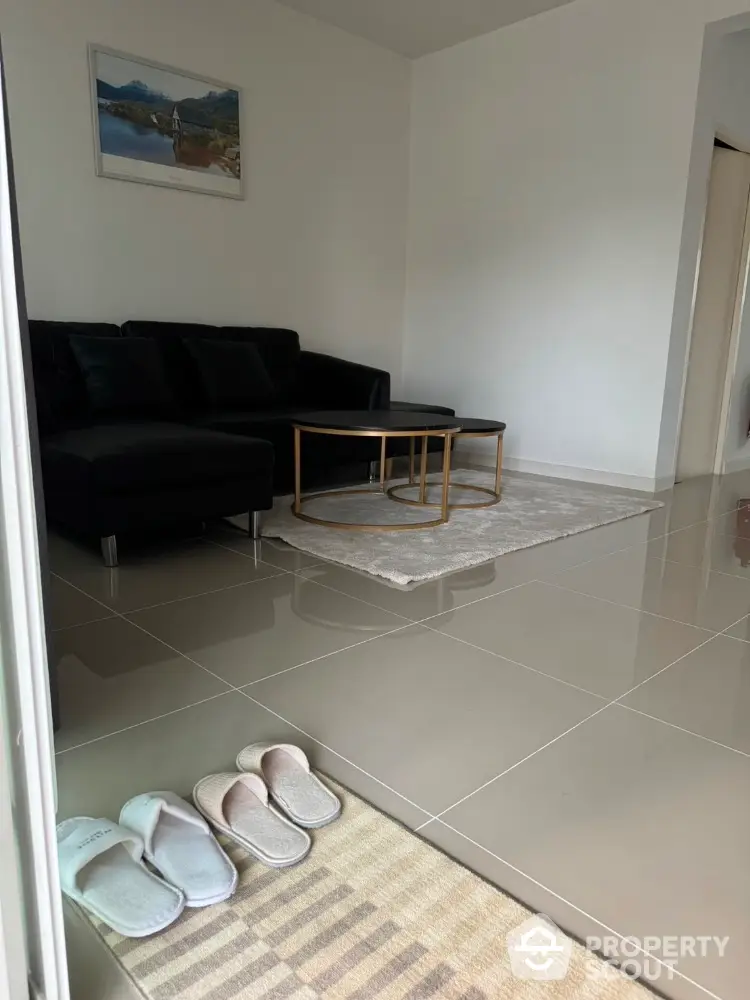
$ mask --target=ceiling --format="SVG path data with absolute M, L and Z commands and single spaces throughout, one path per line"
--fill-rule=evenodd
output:
M 572 0 L 279 0 L 285 5 L 330 23 L 338 27 L 405 56 L 413 58 L 436 51 L 565 4 Z

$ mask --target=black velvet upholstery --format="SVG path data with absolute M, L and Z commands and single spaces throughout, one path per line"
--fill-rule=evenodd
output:
M 185 340 L 185 344 L 197 367 L 206 405 L 212 408 L 243 407 L 259 410 L 274 404 L 276 393 L 274 385 L 255 344 L 218 339 L 197 338 Z M 132 342 L 140 342 L 140 338 L 123 338 Z
M 260 327 L 216 327 L 194 324 L 131 321 L 122 326 L 125 336 L 151 336 L 157 341 L 176 390 L 186 409 L 185 420 L 199 427 L 262 438 L 272 444 L 275 452 L 274 488 L 277 493 L 289 490 L 293 483 L 293 440 L 291 422 L 298 413 L 316 409 L 354 409 L 387 408 L 390 396 L 390 377 L 388 372 L 324 354 L 300 350 L 299 335 L 291 330 Z M 272 406 L 260 408 L 254 398 L 231 406 L 210 407 L 206 405 L 199 372 L 185 343 L 194 339 L 236 341 L 255 345 L 273 382 L 276 396 Z M 353 438 L 347 440 L 329 438 L 307 444 L 303 458 L 303 476 L 306 485 L 334 479 L 341 470 L 350 470 L 351 478 L 363 477 L 368 463 L 379 457 L 377 442 Z
M 119 337 L 121 332 L 116 325 L 101 323 L 63 323 L 51 321 L 31 321 L 29 325 L 31 337 L 31 351 L 40 433 L 50 432 L 66 426 L 74 426 L 89 419 L 88 408 L 84 380 L 71 349 L 69 339 L 72 334 L 82 334 L 88 336 Z
M 287 491 L 293 483 L 293 422 L 304 410 L 388 408 L 391 381 L 387 372 L 301 349 L 296 331 L 246 327 L 215 327 L 199 324 L 128 321 L 121 329 L 111 324 L 29 322 L 40 429 L 47 517 L 76 531 L 103 536 L 188 517 L 203 519 L 271 508 L 273 491 Z M 133 380 L 112 378 L 112 399 L 101 398 L 84 376 L 85 365 L 71 347 L 71 337 L 94 338 L 144 339 L 155 346 L 175 407 L 174 414 L 147 420 L 138 400 L 139 386 L 133 385 L 133 409 L 123 405 L 122 388 Z M 318 437 L 305 445 L 302 468 L 305 486 L 364 476 L 367 462 L 379 457 L 376 439 Z M 215 341 L 218 351 L 238 365 L 243 345 L 254 345 L 272 384 L 273 401 L 261 402 L 257 381 L 234 382 L 228 389 L 215 381 L 214 392 L 206 393 L 202 367 L 186 342 Z M 111 351 L 128 354 L 128 348 L 119 342 Z
M 302 350 L 300 357 L 297 400 L 301 408 L 310 410 L 333 409 L 368 409 L 383 410 L 390 406 L 390 373 L 328 355 Z
M 69 341 L 76 362 L 82 375 L 89 408 L 93 415 L 123 416 L 128 417 L 150 415 L 166 417 L 177 414 L 176 399 L 167 380 L 161 356 L 156 343 L 146 338 L 100 337 L 75 334 L 70 336 Z
M 222 434 L 178 424 L 149 422 L 138 423 L 101 424 L 68 430 L 46 438 L 42 447 L 44 464 L 51 483 L 60 488 L 71 484 L 76 488 L 93 488 L 103 493 L 136 492 L 146 487 L 186 486 L 225 479 L 230 465 L 251 459 L 261 472 L 272 473 L 273 451 L 267 442 L 249 440 L 238 435 Z
M 102 536 L 124 531 L 163 517 L 189 515 L 203 518 L 267 509 L 272 505 L 273 447 L 266 441 L 212 432 L 178 424 L 150 422 L 136 423 L 123 422 L 70 429 L 42 438 L 41 453 L 46 502 L 50 519 L 72 528 Z

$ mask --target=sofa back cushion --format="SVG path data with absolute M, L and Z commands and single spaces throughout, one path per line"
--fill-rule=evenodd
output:
M 276 395 L 275 387 L 255 344 L 245 341 L 224 340 L 218 337 L 185 339 L 184 343 L 198 369 L 206 407 L 211 410 L 230 410 L 239 408 L 251 411 L 270 408 L 274 404 Z
M 72 323 L 52 321 L 30 320 L 28 324 L 39 428 L 42 435 L 72 427 L 84 425 L 91 420 L 84 380 L 70 345 L 70 336 L 76 334 L 91 337 L 120 338 L 120 330 L 116 325 L 104 323 Z
M 202 408 L 203 391 L 199 373 L 193 359 L 185 347 L 186 339 L 209 338 L 215 335 L 218 328 L 200 324 L 151 321 L 128 321 L 121 326 L 124 337 L 144 337 L 153 340 L 158 346 L 170 384 L 182 408 L 189 414 Z
M 221 328 L 219 335 L 223 338 L 253 343 L 257 348 L 265 366 L 275 386 L 277 399 L 280 404 L 286 405 L 295 403 L 295 392 L 300 361 L 300 344 L 298 332 L 289 329 L 278 328 L 227 326 Z
M 158 346 L 149 338 L 99 337 L 71 334 L 70 346 L 83 378 L 91 414 L 95 419 L 114 416 L 129 418 L 145 416 L 176 417 L 179 411 L 174 394 L 167 380 Z
M 216 339 L 254 344 L 274 385 L 276 404 L 283 405 L 293 403 L 300 357 L 299 335 L 294 331 L 278 328 L 250 327 L 219 327 L 201 324 L 151 321 L 128 321 L 121 327 L 125 336 L 153 337 L 159 344 L 169 377 L 182 405 L 193 411 L 204 407 L 203 385 L 197 365 L 184 343 L 198 339 Z

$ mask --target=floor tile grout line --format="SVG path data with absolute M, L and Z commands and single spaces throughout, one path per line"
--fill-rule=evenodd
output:
M 261 583 L 285 575 L 289 575 L 287 571 L 276 568 L 277 572 L 252 580 L 247 580 L 202 592 L 196 594 L 192 594 L 144 606 L 121 612 L 124 615 L 135 614 L 195 599 L 222 593 L 243 587 Z
M 232 693 L 235 689 L 228 689 L 191 703 L 171 710 L 158 715 L 101 735 L 74 745 L 55 751 L 55 758 L 61 755 L 140 727 L 140 726 L 155 722 L 181 712 L 201 705 Z
M 639 688 L 664 672 L 714 639 L 716 635 L 712 634 L 698 646 L 682 655 L 662 668 L 654 674 L 640 682 L 616 698 L 609 701 L 596 711 L 547 743 L 487 781 L 436 815 L 438 819 L 480 791 L 484 789 L 536 755 L 544 750 L 607 709 L 627 697 Z
M 174 709 L 155 717 L 142 720 L 130 726 L 104 734 L 91 740 L 75 746 L 58 752 L 63 753 L 70 749 L 74 749 L 92 742 L 97 742 L 101 740 L 138 727 L 196 706 L 203 703 L 233 692 L 243 694 L 254 702 L 256 700 L 247 695 L 243 689 L 273 678 L 326 658 L 335 655 L 339 652 L 344 652 L 355 647 L 404 629 L 412 627 L 409 623 L 391 631 L 374 636 L 368 638 L 343 649 L 333 651 L 284 669 L 284 670 L 254 680 L 245 685 L 238 687 L 221 677 L 187 654 L 172 646 L 143 627 L 133 622 L 128 622 L 159 643 L 165 646 L 178 656 L 187 660 L 197 667 L 206 672 L 215 679 L 221 682 L 227 688 L 205 699 Z M 119 615 L 113 615 L 122 619 L 125 616 Z M 430 815 L 426 810 L 422 809 L 422 811 Z
M 460 606 L 436 613 L 425 618 L 417 619 L 408 619 L 414 624 L 422 624 L 435 618 L 451 612 L 456 612 L 477 603 L 496 597 L 532 583 L 548 584 L 563 589 L 578 593 L 582 596 L 590 597 L 595 600 L 601 600 L 605 602 L 619 607 L 623 607 L 660 618 L 691 627 L 700 628 L 705 631 L 712 631 L 712 630 L 682 622 L 675 619 L 671 619 L 661 615 L 628 605 L 623 605 L 613 601 L 609 601 L 603 598 L 597 597 L 578 591 L 573 591 L 571 588 L 556 584 L 551 581 L 534 577 L 490 594 L 479 597 Z M 635 542 L 603 554 L 596 555 L 579 563 L 573 563 L 550 575 L 554 576 L 571 570 L 576 569 L 607 558 L 614 555 L 621 554 L 625 552 L 646 546 L 653 542 L 668 537 L 669 535 L 703 523 L 710 523 L 709 518 L 689 524 L 683 528 L 675 529 L 671 532 L 667 531 L 649 538 L 644 542 Z M 321 586 L 340 594 L 352 597 L 357 600 L 379 610 L 391 611 L 389 609 L 381 607 L 351 594 L 344 590 L 341 590 L 328 584 L 324 584 L 316 580 L 310 580 L 303 576 L 302 579 L 308 579 L 308 582 L 314 582 Z M 332 566 L 335 568 L 340 568 L 352 572 L 356 572 L 353 568 L 339 563 L 321 562 L 313 566 L 303 567 L 302 569 L 292 571 L 294 575 L 301 576 L 307 570 L 321 566 Z M 563 537 L 551 541 L 561 541 L 567 538 L 573 538 L 577 535 L 582 535 L 587 532 L 578 532 L 573 535 Z M 621 519 L 620 521 L 610 522 L 610 524 L 598 526 L 605 528 L 615 524 L 621 523 L 622 520 L 629 520 L 627 519 Z M 526 549 L 536 548 L 538 546 L 527 546 Z M 524 548 L 519 550 L 512 550 L 515 552 L 525 551 Z M 426 583 L 432 582 L 428 580 L 421 582 Z M 496 557 L 497 560 L 503 557 L 501 556 Z M 650 557 L 653 558 L 664 558 L 662 557 Z M 447 574 L 448 577 L 454 574 Z M 643 515 L 634 515 L 636 517 Z M 727 576 L 732 574 L 723 574 Z M 376 577 L 376 582 L 379 582 Z M 396 614 L 396 612 L 389 612 Z M 723 517 L 724 515 L 718 515 Z
M 279 567 L 262 558 L 232 547 L 224 544 L 213 539 L 204 539 L 207 543 L 240 556 L 250 559 L 281 570 L 285 573 L 294 574 L 299 571 L 293 569 L 288 569 L 284 567 Z M 326 565 L 325 561 L 321 559 L 319 562 L 312 563 L 306 567 L 301 567 L 307 569 L 316 567 L 320 565 Z M 266 544 L 270 544 L 267 536 L 261 536 L 259 539 L 250 539 L 262 545 L 265 537 Z M 294 550 L 301 552 L 304 550 Z M 244 537 L 249 538 L 249 536 Z
M 690 569 L 699 570 L 703 571 L 703 566 L 668 558 L 664 556 L 651 557 L 656 558 L 671 565 L 675 565 Z M 708 572 L 710 573 L 748 582 L 750 579 L 747 575 L 737 573 L 733 573 L 722 570 L 712 568 L 709 565 Z M 722 537 L 732 537 L 730 534 Z
M 496 597 L 532 583 L 545 583 L 546 581 L 534 577 L 495 592 L 474 599 L 457 607 L 438 612 L 435 614 L 419 619 L 408 619 L 414 624 L 421 624 L 434 618 L 452 612 L 456 612 L 477 603 Z M 578 563 L 574 563 L 558 571 L 555 571 L 555 576 L 557 572 L 561 573 L 570 570 L 579 568 L 593 562 L 621 553 L 648 543 L 639 542 L 631 544 L 620 549 L 614 550 L 603 555 L 598 555 Z M 324 584 L 316 580 L 308 582 L 314 582 L 321 586 L 340 594 L 347 596 L 354 596 L 345 591 L 339 589 L 328 584 Z M 323 562 L 315 566 L 326 565 L 336 568 L 340 568 L 350 572 L 357 572 L 353 568 L 339 563 L 329 563 Z M 391 609 L 382 608 L 378 605 L 375 605 L 361 598 L 353 598 L 374 608 L 388 611 Z M 564 536 L 559 539 L 554 539 L 549 543 L 541 543 L 544 544 L 550 544 L 555 541 L 562 541 L 567 538 L 573 538 L 577 535 L 582 535 L 587 532 L 583 531 L 569 536 Z M 308 566 L 301 569 L 293 571 L 295 575 L 301 576 L 308 569 L 317 568 L 314 566 Z M 520 552 L 535 548 L 538 546 L 528 546 L 524 549 L 514 550 L 510 553 L 503 554 L 512 554 L 515 552 Z M 606 525 L 597 526 L 605 528 L 613 524 L 622 523 L 616 521 Z M 657 535 L 653 539 L 649 539 L 649 541 L 657 540 L 665 536 Z M 455 574 L 452 573 L 443 575 L 443 579 L 448 578 Z M 502 558 L 502 555 L 486 561 L 489 562 Z M 424 584 L 434 582 L 434 580 L 420 581 Z M 455 575 L 463 571 L 458 570 Z M 376 582 L 381 582 L 375 577 Z M 304 576 L 303 579 L 309 579 Z M 397 612 L 390 612 L 395 614 Z M 382 585 L 387 586 L 387 584 Z
M 463 638 L 424 624 L 424 627 L 434 634 L 446 637 L 483 653 L 488 654 L 496 658 L 545 678 L 556 682 L 586 695 L 607 701 L 609 696 L 597 693 L 539 669 L 492 650 L 483 647 Z
M 713 640 L 722 635 L 722 633 L 715 633 L 705 640 L 693 649 L 685 653 L 650 676 L 644 679 L 632 688 L 624 693 L 614 700 L 615 703 L 628 696 L 641 687 L 647 684 L 666 671 L 697 651 L 705 646 Z M 742 617 L 726 627 L 732 628 L 748 616 L 744 614 Z
M 114 616 L 126 622 L 139 630 L 177 655 L 184 658 L 206 672 L 231 690 L 238 690 L 234 686 L 194 659 L 187 654 L 182 652 L 175 647 L 151 633 L 145 628 L 135 622 L 130 621 L 125 614 L 115 611 Z M 74 584 L 70 584 L 82 593 L 86 593 Z
M 152 633 L 142 626 L 136 623 L 131 621 L 122 613 L 114 612 L 114 616 L 127 622 L 170 650 L 179 656 L 184 658 L 207 673 L 227 687 L 227 691 L 219 693 L 223 694 L 235 691 L 241 693 L 245 693 L 242 689 L 216 674 L 211 670 L 196 660 L 188 654 L 183 652 Z M 403 626 L 372 636 L 339 650 L 334 650 L 328 653 L 322 655 L 286 668 L 273 674 L 262 677 L 250 682 L 242 687 L 250 687 L 261 682 L 281 675 L 326 658 L 348 650 L 407 628 L 411 628 L 413 624 L 407 620 Z M 129 728 L 133 728 L 153 720 L 144 720 Z M 185 710 L 181 708 L 173 711 L 179 711 Z M 99 739 L 106 738 L 106 736 L 96 738 Z M 252 700 L 249 695 L 244 695 Z M 173 712 L 167 714 L 175 714 Z
M 392 615 L 411 625 L 418 624 L 418 622 L 405 615 L 381 607 L 363 599 L 355 596 L 344 591 L 340 591 L 332 587 L 317 580 L 313 580 L 303 576 L 304 570 L 299 571 L 292 571 L 292 575 L 304 582 L 313 584 L 330 592 L 346 597 L 380 612 Z M 315 567 L 307 567 L 308 569 Z
M 390 792 L 429 817 L 426 823 L 438 819 L 433 814 L 392 787 L 332 747 L 324 743 L 302 728 L 289 720 L 258 699 L 253 697 L 242 689 L 238 689 L 238 693 L 242 694 L 249 700 L 311 740 L 319 746 L 331 753 L 377 783 Z
M 177 655 L 185 658 L 196 666 L 203 670 L 215 679 L 226 686 L 228 690 L 242 691 L 241 689 L 235 685 L 232 684 L 188 655 L 147 630 L 142 626 L 132 621 L 125 616 L 128 614 L 135 614 L 139 610 L 146 610 L 146 608 L 142 609 L 138 609 L 124 613 L 116 611 L 110 608 L 97 598 L 92 597 L 91 599 L 113 613 L 106 618 L 101 620 L 108 620 L 114 617 L 122 619 L 135 627 L 166 647 L 170 649 Z M 357 643 L 352 644 L 339 650 L 336 650 L 297 664 L 293 665 L 275 673 L 262 678 L 259 678 L 241 687 L 251 687 L 265 680 L 269 680 L 273 678 L 297 669 L 300 667 L 308 665 L 337 654 L 357 647 L 358 646 L 382 637 L 388 635 L 390 635 L 410 627 L 421 624 L 421 622 L 428 621 L 435 617 L 439 617 L 439 614 L 428 618 L 416 621 L 406 618 L 403 619 L 406 624 L 395 629 L 390 630 L 368 638 Z M 477 649 L 513 663 L 518 666 L 556 681 L 577 690 L 595 697 L 603 698 L 603 696 L 585 690 L 560 679 L 544 673 L 519 662 L 511 660 L 507 657 L 503 657 L 488 650 L 484 650 L 480 647 L 475 646 L 465 640 L 461 640 L 456 637 L 440 632 L 436 629 L 428 626 L 422 626 L 424 627 L 434 634 L 440 634 L 464 643 Z M 471 604 L 483 601 L 495 596 L 500 596 L 500 594 L 509 592 L 511 590 L 519 589 L 520 587 L 528 585 L 530 583 L 539 583 L 543 584 L 550 581 L 535 580 L 525 581 L 510 588 L 492 595 L 486 595 L 485 597 L 479 598 L 467 605 L 463 605 L 460 607 L 467 607 Z M 276 576 L 287 575 L 299 576 L 299 578 L 306 582 L 317 583 L 317 581 L 312 581 L 300 575 L 299 571 L 289 571 L 283 570 L 278 567 L 271 567 L 280 571 L 278 572 L 262 579 L 271 579 Z M 242 583 L 234 585 L 214 591 L 208 592 L 206 593 L 221 593 L 223 590 L 232 589 L 252 583 L 259 583 L 263 580 L 257 580 L 255 581 L 246 581 Z M 86 596 L 90 596 L 77 585 L 69 581 L 65 580 L 56 573 L 51 574 L 57 576 L 72 587 Z M 184 598 L 178 598 L 173 601 L 165 602 L 161 605 L 153 605 L 149 607 L 159 607 L 165 604 L 177 603 L 181 601 L 191 599 L 188 597 Z M 340 593 L 344 596 L 350 596 L 341 591 L 337 591 L 333 588 L 331 588 L 324 584 L 319 584 L 317 585 L 323 588 L 338 593 Z M 359 602 L 378 610 L 386 610 L 377 607 L 376 605 L 369 605 L 369 602 L 363 601 L 360 600 Z M 442 815 L 450 809 L 464 801 L 463 798 L 438 815 Z M 127 728 L 134 728 L 137 726 L 153 720 L 144 720 L 141 722 L 136 724 L 132 727 Z M 527 757 L 513 765 L 509 770 L 528 759 Z M 553 743 L 562 736 L 567 735 L 567 731 L 554 739 Z M 536 753 L 546 748 L 548 744 L 533 752 Z M 484 785 L 470 793 L 471 795 L 487 785 Z M 502 777 L 508 771 L 496 776 L 496 778 Z M 625 697 L 631 692 L 627 692 L 620 697 Z M 595 600 L 603 600 L 605 599 L 591 597 Z M 609 705 L 605 705 L 598 711 L 601 711 Z M 738 623 L 734 623 L 727 628 L 731 628 Z M 569 589 L 571 588 L 566 588 L 558 587 L 558 589 Z M 107 738 L 105 736 L 97 738 L 98 739 Z M 191 595 L 197 597 L 204 595 Z M 549 584 L 553 586 L 559 586 L 555 584 Z M 590 597 L 593 595 L 582 595 Z M 355 600 L 359 600 L 358 598 L 351 598 Z M 180 711 L 183 709 L 178 709 L 174 711 Z M 642 612 L 644 613 L 651 614 L 650 612 Z M 594 561 L 600 557 L 595 557 Z M 607 601 L 606 603 L 616 603 Z M 588 720 L 586 719 L 581 721 L 584 722 Z M 115 735 L 113 733 L 106 735 Z M 220 546 L 218 547 L 225 548 L 224 546 Z M 615 605 L 620 606 L 626 607 L 623 605 Z M 657 617 L 665 617 L 663 616 L 654 616 Z M 226 550 L 230 552 L 234 550 Z M 269 566 L 272 564 L 264 564 Z M 631 609 L 638 611 L 639 609 Z M 444 614 L 447 612 L 443 612 L 440 614 Z M 612 705 L 612 702 L 607 703 Z M 581 722 L 576 725 L 582 724 Z M 740 622 L 743 619 L 739 619 Z M 659 671 L 660 674 L 663 671 Z M 247 697 L 251 697 L 248 694 Z M 185 706 L 186 708 L 191 706 Z M 598 712 L 593 714 L 598 714 Z
M 714 745 L 745 757 L 750 758 L 750 753 L 728 745 L 719 741 L 654 715 L 629 705 L 626 705 L 618 701 L 613 704 L 615 706 L 645 717 L 679 731 Z
M 184 653 L 164 640 L 155 635 L 147 629 L 135 622 L 131 621 L 123 615 L 120 615 L 121 618 L 150 637 L 155 641 L 160 643 L 165 646 L 179 656 L 183 657 L 219 681 L 231 690 L 238 690 L 235 686 L 210 669 L 193 658 L 188 654 Z
M 725 514 L 717 515 L 717 518 L 707 518 L 696 521 L 682 527 L 666 531 L 648 538 L 644 541 L 636 542 L 602 555 L 598 555 L 591 558 L 580 563 L 576 563 L 555 572 L 554 575 L 583 567 L 597 561 L 605 559 L 611 556 L 648 546 L 654 542 L 669 538 L 672 535 L 685 531 L 703 524 L 711 524 L 713 520 L 723 517 L 725 517 L 734 512 L 734 508 Z M 666 561 L 675 562 L 672 560 L 668 560 L 662 556 L 647 556 L 649 558 L 656 558 Z M 610 522 L 610 524 L 622 523 L 623 520 L 629 520 L 629 517 L 615 522 Z M 571 535 L 561 537 L 565 538 L 572 538 L 577 536 Z M 607 527 L 610 525 L 603 525 L 597 527 Z M 643 515 L 634 515 L 635 518 Z M 585 534 L 585 531 L 576 534 Z M 732 574 L 723 574 L 726 575 L 734 575 Z
M 689 569 L 702 570 L 704 569 L 703 563 L 697 564 L 677 559 L 671 558 L 665 555 L 661 555 L 653 556 L 651 555 L 647 558 L 655 558 L 663 562 Z M 729 573 L 722 570 L 715 569 L 707 567 L 709 573 L 715 573 L 724 576 L 737 577 L 738 575 L 740 579 L 748 579 L 737 574 Z M 723 535 L 720 537 L 733 537 L 730 535 Z
M 105 604 L 100 598 L 96 598 L 78 585 L 56 573 L 52 574 L 87 597 L 111 611 L 112 615 L 124 615 L 133 614 L 193 599 L 211 595 L 276 578 L 283 575 L 292 575 L 289 571 L 264 563 L 264 566 L 275 571 L 265 576 L 251 580 L 246 580 L 194 594 L 190 594 L 168 600 L 134 608 L 123 611 L 118 611 Z
M 285 573 L 291 573 L 295 571 L 284 568 L 274 566 L 274 564 L 266 562 L 262 557 L 235 549 L 213 539 L 202 539 L 205 543 L 239 556 L 243 558 L 268 565 L 281 570 Z M 243 536 L 253 542 L 262 543 L 262 539 L 250 539 L 249 535 Z
M 116 615 L 117 613 L 100 599 L 91 595 L 78 585 L 64 577 L 55 571 L 50 570 L 50 576 L 54 577 L 67 584 L 80 593 L 93 601 L 97 604 L 104 608 L 112 615 Z
M 504 595 L 526 586 L 535 581 L 533 580 L 524 580 L 522 582 L 491 594 L 476 598 L 468 603 L 438 613 L 419 620 L 413 624 L 420 624 L 434 632 L 438 630 L 424 624 L 424 623 L 445 615 L 462 611 L 463 609 L 490 599 Z
M 699 989 L 714 1000 L 724 1000 L 721 997 L 680 971 L 676 966 L 668 965 L 654 953 L 642 948 L 636 939 L 624 935 L 570 900 L 560 894 L 469 836 L 443 820 L 438 816 L 416 828 L 413 833 L 417 833 L 434 822 L 440 824 L 480 850 L 484 852 L 566 905 L 603 928 L 623 942 L 628 942 L 636 946 L 639 952 L 647 957 L 652 958 L 658 963 Z M 521 904 L 527 911 L 530 907 Z M 502 889 L 498 884 L 498 888 L 502 893 Z
M 729 630 L 735 627 L 750 618 L 750 614 L 744 616 L 738 621 L 729 626 L 722 632 L 719 635 L 742 642 L 750 642 L 750 639 L 745 639 L 738 636 L 729 635 Z
M 134 614 L 191 599 L 206 596 L 241 587 L 251 583 L 258 583 L 268 579 L 283 575 L 293 575 L 327 589 L 351 598 L 375 609 L 388 612 L 414 624 L 420 624 L 431 619 L 447 613 L 447 611 L 440 612 L 422 619 L 413 619 L 409 617 L 379 606 L 356 596 L 345 591 L 303 576 L 304 571 L 322 566 L 331 565 L 340 567 L 351 572 L 351 567 L 347 567 L 337 563 L 332 564 L 325 561 L 315 563 L 297 570 L 291 570 L 281 567 L 250 554 L 239 551 L 212 539 L 201 538 L 197 540 L 204 544 L 208 544 L 234 554 L 261 564 L 275 571 L 257 580 L 242 581 L 236 584 L 231 584 L 224 587 L 214 588 L 210 590 L 175 598 L 170 600 L 142 606 L 122 612 L 117 612 L 100 599 L 95 597 L 81 587 L 70 580 L 57 571 L 52 571 L 51 574 L 89 598 L 113 613 L 101 619 L 94 619 L 89 622 L 77 623 L 82 625 L 91 623 L 120 615 Z M 656 541 L 678 531 L 686 530 L 686 528 L 675 529 L 675 532 L 667 532 L 662 535 L 657 535 L 645 542 L 632 543 L 622 548 L 614 550 L 603 555 L 598 555 L 591 558 L 580 563 L 574 563 L 554 573 L 553 575 L 566 572 L 569 570 L 576 569 L 594 562 L 646 545 L 653 541 Z M 534 578 L 508 587 L 489 595 L 485 595 L 458 607 L 448 611 L 456 611 L 471 605 L 508 592 L 530 583 L 536 582 L 541 583 L 550 583 L 551 585 L 561 587 L 561 585 L 555 584 L 550 581 Z M 76 624 L 71 626 L 64 626 L 58 629 L 53 629 L 53 631 L 60 631 L 64 628 L 78 627 Z M 663 557 L 651 557 L 654 558 L 663 558 L 665 561 L 674 562 Z M 707 521 L 699 521 L 694 524 L 706 523 L 710 523 Z M 618 520 L 609 524 L 615 524 L 620 523 Z M 733 576 L 734 574 L 721 573 L 725 575 Z M 624 607 L 631 607 L 627 605 L 617 605 Z M 692 527 L 696 525 L 691 524 L 686 527 Z M 599 527 L 607 527 L 611 525 L 603 525 Z M 575 534 L 585 534 L 585 532 L 579 532 Z M 573 589 L 571 588 L 563 587 L 560 589 Z M 644 612 L 642 613 L 653 614 L 653 612 Z M 533 548 L 537 546 L 529 546 L 526 548 Z M 595 598 L 593 599 L 604 600 L 603 598 Z M 666 617 L 664 616 L 656 615 L 656 617 Z M 562 537 L 574 537 L 575 535 Z M 525 551 L 523 550 L 512 550 L 515 551 Z M 613 603 L 617 604 L 617 602 L 608 602 Z M 559 541 L 564 539 L 556 539 Z M 674 621 L 674 619 L 667 619 Z
M 376 605 L 357 597 L 355 599 L 375 609 L 402 617 L 412 625 L 419 625 L 436 617 L 439 617 L 445 614 L 458 611 L 473 604 L 481 602 L 519 588 L 533 581 L 523 581 L 491 594 L 476 598 L 466 604 L 431 615 L 424 618 L 412 619 L 394 612 L 389 609 Z M 322 587 L 340 595 L 354 597 L 343 590 L 340 590 L 328 584 L 324 584 L 319 581 L 308 580 L 308 582 L 313 582 Z M 351 571 L 351 568 L 343 566 L 343 564 L 337 564 L 341 568 Z M 427 580 L 422 582 L 426 584 L 434 581 Z M 295 575 L 301 575 L 301 571 Z
M 251 681 L 234 689 L 242 692 L 246 688 L 254 686 L 263 682 L 283 675 L 309 665 L 358 647 L 365 644 L 397 633 L 413 627 L 413 623 L 408 621 L 394 629 L 388 630 L 351 644 L 340 649 L 336 649 L 305 661 L 292 665 L 274 673 Z
M 596 595 L 591 594 L 559 583 L 555 583 L 550 580 L 538 580 L 533 582 L 546 583 L 557 588 L 612 605 L 617 607 L 624 608 L 664 620 L 687 627 L 698 629 L 705 632 L 709 632 L 713 635 L 720 635 L 722 631 L 717 631 L 706 627 L 683 621 L 653 612 L 636 606 L 622 603 Z M 739 623 L 734 622 L 727 626 L 728 629 Z M 739 621 L 742 620 L 749 615 L 745 614 Z
M 433 819 L 439 819 L 443 816 L 515 769 L 554 744 L 567 735 L 607 709 L 613 703 L 606 702 L 594 712 L 579 721 L 541 746 L 531 752 L 462 797 L 438 813 Z
M 113 612 L 108 615 L 104 615 L 100 617 L 62 626 L 53 627 L 51 630 L 53 633 L 57 633 L 77 628 L 99 623 L 105 621 L 109 621 L 117 616 Z

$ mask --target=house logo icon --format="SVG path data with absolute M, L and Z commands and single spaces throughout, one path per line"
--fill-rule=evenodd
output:
M 531 917 L 508 934 L 506 940 L 513 975 L 520 979 L 542 981 L 563 980 L 567 974 L 572 953 L 572 941 L 548 918 L 544 914 Z

